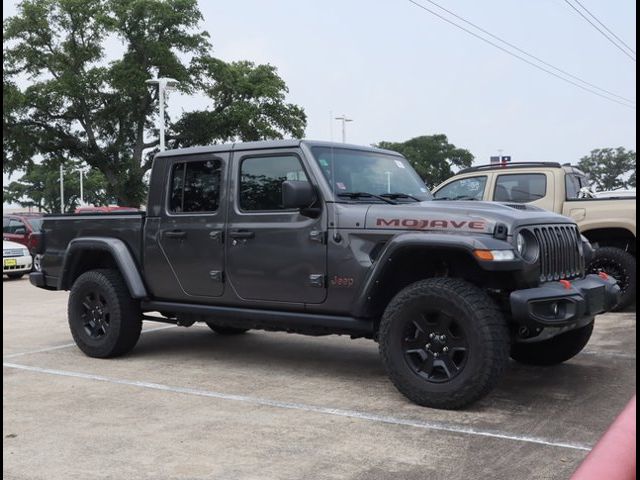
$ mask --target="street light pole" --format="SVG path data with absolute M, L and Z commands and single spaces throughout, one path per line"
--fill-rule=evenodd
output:
M 336 120 L 340 120 L 342 123 L 342 142 L 346 144 L 346 123 L 351 121 L 352 123 L 353 119 L 347 118 L 345 114 L 341 115 L 343 116 L 335 117 Z
M 61 213 L 64 213 L 64 178 L 63 165 L 61 162 L 60 167 L 60 180 L 59 178 L 60 184 L 60 205 Z
M 165 77 L 154 79 L 150 79 L 145 82 L 148 84 L 158 84 L 159 110 L 159 145 L 160 151 L 165 151 L 165 96 L 166 92 L 176 87 L 179 83 L 177 80 Z
M 80 204 L 81 206 L 84 205 L 83 192 L 83 183 L 84 171 L 81 167 L 78 171 L 80 175 Z

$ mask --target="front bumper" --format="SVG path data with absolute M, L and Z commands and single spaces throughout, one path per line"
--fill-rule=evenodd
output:
M 3 257 L 3 274 L 20 273 L 25 273 L 31 271 L 32 265 L 32 258 L 30 254 L 25 256 L 9 257 Z
M 604 278 L 598 275 L 587 275 L 585 278 L 569 282 L 548 282 L 537 288 L 514 291 L 510 294 L 510 301 L 512 320 L 521 327 L 521 336 L 535 335 L 543 329 L 551 327 L 564 327 L 563 330 L 578 328 L 589 323 L 595 315 L 611 310 L 618 302 L 620 298 L 620 289 L 613 277 Z

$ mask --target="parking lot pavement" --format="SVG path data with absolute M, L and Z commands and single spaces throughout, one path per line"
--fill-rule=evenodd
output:
M 142 479 L 368 479 L 568 478 L 635 391 L 635 312 L 599 316 L 591 342 L 583 353 L 564 365 L 546 369 L 511 364 L 505 379 L 489 396 L 464 411 L 442 411 L 419 407 L 406 401 L 386 379 L 374 342 L 335 336 L 315 338 L 277 333 L 253 332 L 235 337 L 220 337 L 198 324 L 188 329 L 148 323 L 135 350 L 126 357 L 109 360 L 88 359 L 72 343 L 66 324 L 66 292 L 48 292 L 31 287 L 27 280 L 3 281 L 3 479 L 137 478 Z

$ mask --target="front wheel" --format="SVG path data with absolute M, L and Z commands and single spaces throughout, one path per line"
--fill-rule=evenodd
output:
M 68 319 L 71 332 L 78 347 L 88 356 L 100 358 L 115 357 L 129 352 L 135 345 L 140 335 L 142 324 L 142 315 L 139 303 L 132 299 L 123 278 L 118 271 L 110 269 L 100 269 L 86 272 L 78 277 L 71 288 L 68 304 Z
M 434 408 L 453 409 L 461 408 L 477 400 L 488 393 L 499 381 L 507 365 L 510 346 L 509 334 L 507 324 L 500 310 L 484 291 L 463 280 L 444 278 L 434 278 L 417 282 L 400 291 L 391 301 L 384 312 L 379 329 L 380 354 L 391 381 L 401 393 L 417 404 Z
M 613 311 L 620 311 L 631 305 L 635 301 L 636 289 L 636 260 L 634 256 L 627 252 L 621 249 L 613 247 L 603 247 L 596 249 L 593 259 L 587 267 L 588 273 L 595 273 L 604 272 L 610 275 L 616 279 L 621 290 L 621 300 L 613 309 Z
M 511 357 L 518 362 L 529 365 L 546 366 L 556 365 L 566 361 L 572 358 L 582 351 L 587 344 L 592 334 L 594 324 L 592 321 L 589 325 L 573 330 L 544 341 L 528 343 L 514 343 L 511 352 Z

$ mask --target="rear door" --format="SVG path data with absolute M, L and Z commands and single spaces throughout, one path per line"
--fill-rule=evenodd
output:
M 554 181 L 554 176 L 548 172 L 516 172 L 510 173 L 500 173 L 496 175 L 492 200 L 495 201 L 509 203 L 529 203 L 550 211 L 554 211 L 555 188 Z
M 242 299 L 266 301 L 298 303 L 322 303 L 326 296 L 327 251 L 326 236 L 326 208 L 315 218 L 306 217 L 296 210 L 287 210 L 282 207 L 282 182 L 286 180 L 315 181 L 304 164 L 302 153 L 296 149 L 273 150 L 244 152 L 234 152 L 232 184 L 235 191 L 229 200 L 227 255 L 227 271 L 234 290 Z
M 167 188 L 156 238 L 164 257 L 171 267 L 171 271 L 186 296 L 196 297 L 220 297 L 224 291 L 223 273 L 224 269 L 224 255 L 223 234 L 226 211 L 221 207 L 225 194 L 225 179 L 229 153 L 175 157 L 168 169 L 168 176 L 165 181 Z

